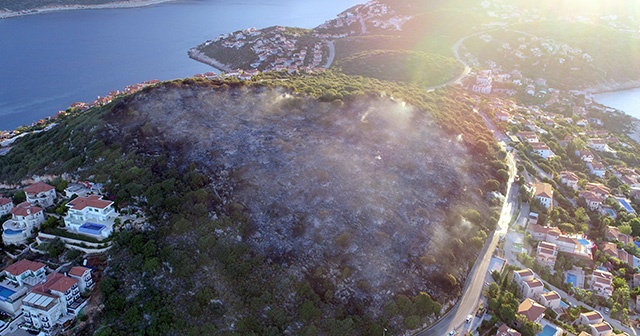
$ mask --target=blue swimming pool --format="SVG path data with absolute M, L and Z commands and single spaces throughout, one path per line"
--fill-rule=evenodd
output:
M 634 243 L 636 246 L 636 247 L 640 248 L 640 242 L 636 241 L 634 241 Z
M 635 213 L 635 211 L 627 201 L 626 199 L 622 198 L 616 198 L 616 199 L 621 206 L 625 208 L 626 211 L 630 212 Z
M 573 274 L 567 274 L 566 277 L 566 283 L 568 283 L 572 284 L 573 287 L 577 287 L 577 277 Z
M 4 229 L 4 231 L 3 231 L 5 235 L 18 235 L 23 233 L 23 230 L 16 230 L 8 229 Z
M 553 336 L 556 334 L 557 330 L 557 329 L 549 325 L 546 325 L 543 329 L 541 333 L 538 334 L 538 336 Z
M 79 232 L 84 233 L 95 235 L 100 235 L 101 233 L 106 227 L 105 225 L 87 222 L 81 225 L 78 230 Z
M 9 289 L 3 286 L 0 286 L 0 300 L 5 301 L 12 295 L 15 294 L 15 291 Z
M 582 238 L 577 240 L 581 243 L 579 244 L 581 244 L 585 246 L 589 246 L 591 243 L 586 239 Z

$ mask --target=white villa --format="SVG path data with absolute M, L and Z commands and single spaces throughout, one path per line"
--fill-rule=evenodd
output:
M 596 294 L 608 299 L 611 295 L 613 291 L 612 284 L 613 275 L 606 271 L 598 270 L 594 270 L 593 273 L 591 283 L 592 287 Z
M 57 320 L 62 316 L 64 312 L 62 304 L 60 300 L 57 296 L 45 293 L 34 292 L 30 292 L 22 301 L 23 318 L 26 324 L 35 328 L 48 330 L 55 325 Z
M 31 290 L 23 300 L 23 309 L 25 321 L 32 326 L 39 329 L 41 328 L 47 330 L 74 318 L 86 306 L 87 300 L 81 298 L 77 279 L 72 278 L 59 273 L 52 273 L 47 276 L 46 281 L 36 285 Z
M 78 280 L 78 286 L 80 291 L 83 292 L 87 289 L 91 289 L 94 284 L 91 273 L 91 269 L 85 267 L 79 266 L 74 266 L 69 272 L 69 276 L 74 279 Z
M 3 224 L 3 229 L 2 238 L 5 245 L 13 244 L 17 245 L 26 242 L 27 238 L 31 237 L 32 231 L 34 227 L 39 228 L 41 224 L 45 221 L 43 209 L 39 207 L 31 205 L 29 202 L 23 202 L 15 207 L 10 211 L 12 218 Z
M 0 198 L 0 216 L 3 216 L 9 214 L 11 210 L 14 206 L 11 200 L 12 199 L 1 197 Z
M 48 207 L 53 205 L 56 197 L 56 191 L 54 187 L 43 182 L 39 182 L 26 187 L 24 190 L 26 197 L 27 202 L 44 207 Z
M 102 200 L 102 196 L 92 195 L 87 197 L 79 197 L 71 201 L 67 205 L 69 208 L 68 215 L 64 217 L 65 225 L 70 231 L 76 232 L 98 238 L 107 238 L 113 231 L 114 222 L 118 215 L 113 206 L 113 201 Z
M 548 209 L 553 206 L 553 188 L 550 184 L 546 183 L 536 183 L 534 186 L 534 198 L 539 200 L 544 207 Z
M 45 264 L 39 262 L 35 262 L 24 259 L 6 267 L 4 273 L 8 280 L 17 286 L 22 286 L 26 284 L 33 286 L 45 280 Z

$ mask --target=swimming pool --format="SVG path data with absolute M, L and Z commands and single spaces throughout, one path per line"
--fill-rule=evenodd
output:
M 549 325 L 546 325 L 543 329 L 541 333 L 538 334 L 538 336 L 553 336 L 556 334 L 557 330 L 557 329 Z
M 3 286 L 0 286 L 0 300 L 5 301 L 12 295 L 15 294 L 15 291 L 9 289 Z
M 23 230 L 16 230 L 8 229 L 4 229 L 4 231 L 3 231 L 5 235 L 18 235 L 23 233 Z
M 105 225 L 88 222 L 86 222 L 79 227 L 78 231 L 82 233 L 85 233 L 93 235 L 100 235 L 101 233 L 106 227 Z
M 572 284 L 573 287 L 576 287 L 577 285 L 577 279 L 576 275 L 568 273 L 566 276 L 566 283 L 568 283 Z
M 582 244 L 582 245 L 587 246 L 591 245 L 591 242 L 586 239 L 582 238 L 577 240 Z
M 635 213 L 635 211 L 627 201 L 626 199 L 622 198 L 616 198 L 617 202 L 624 207 L 626 211 L 633 213 Z

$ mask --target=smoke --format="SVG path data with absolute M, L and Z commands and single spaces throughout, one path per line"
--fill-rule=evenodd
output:
M 365 281 L 372 287 L 371 294 L 352 288 L 342 294 L 352 298 L 372 296 L 378 305 L 387 297 L 372 294 L 387 290 L 391 293 L 420 290 L 434 292 L 434 284 L 426 284 L 424 278 L 431 272 L 455 272 L 458 267 L 466 268 L 466 264 L 451 257 L 460 239 L 473 234 L 473 224 L 452 214 L 459 208 L 478 201 L 468 190 L 478 190 L 478 183 L 470 179 L 468 173 L 472 159 L 455 135 L 444 134 L 427 113 L 402 102 L 387 98 L 362 99 L 346 103 L 328 103 L 271 90 L 259 92 L 222 92 L 185 89 L 174 92 L 161 102 L 140 104 L 136 109 L 147 114 L 170 140 L 192 144 L 188 157 L 215 176 L 233 176 L 233 179 L 218 179 L 214 182 L 218 191 L 233 186 L 232 199 L 247 206 L 256 231 L 249 239 L 253 248 L 272 260 L 288 259 L 291 274 L 301 275 L 316 266 L 350 269 L 350 275 L 341 286 Z M 427 266 L 419 260 L 435 260 Z

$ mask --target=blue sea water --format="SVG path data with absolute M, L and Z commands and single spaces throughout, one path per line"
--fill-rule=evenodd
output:
M 187 58 L 188 49 L 221 34 L 251 27 L 261 28 L 277 25 L 313 28 L 348 8 L 362 2 L 361 0 L 235 0 L 186 0 L 139 8 L 64 11 L 46 14 L 0 19 L 0 130 L 9 130 L 22 125 L 27 125 L 67 108 L 74 101 L 90 101 L 112 90 L 121 89 L 128 85 L 152 79 L 166 80 L 186 77 L 211 70 L 213 68 Z
M 594 95 L 594 98 L 597 102 L 625 112 L 625 113 L 634 117 L 640 119 L 640 87 L 635 89 L 610 92 Z

